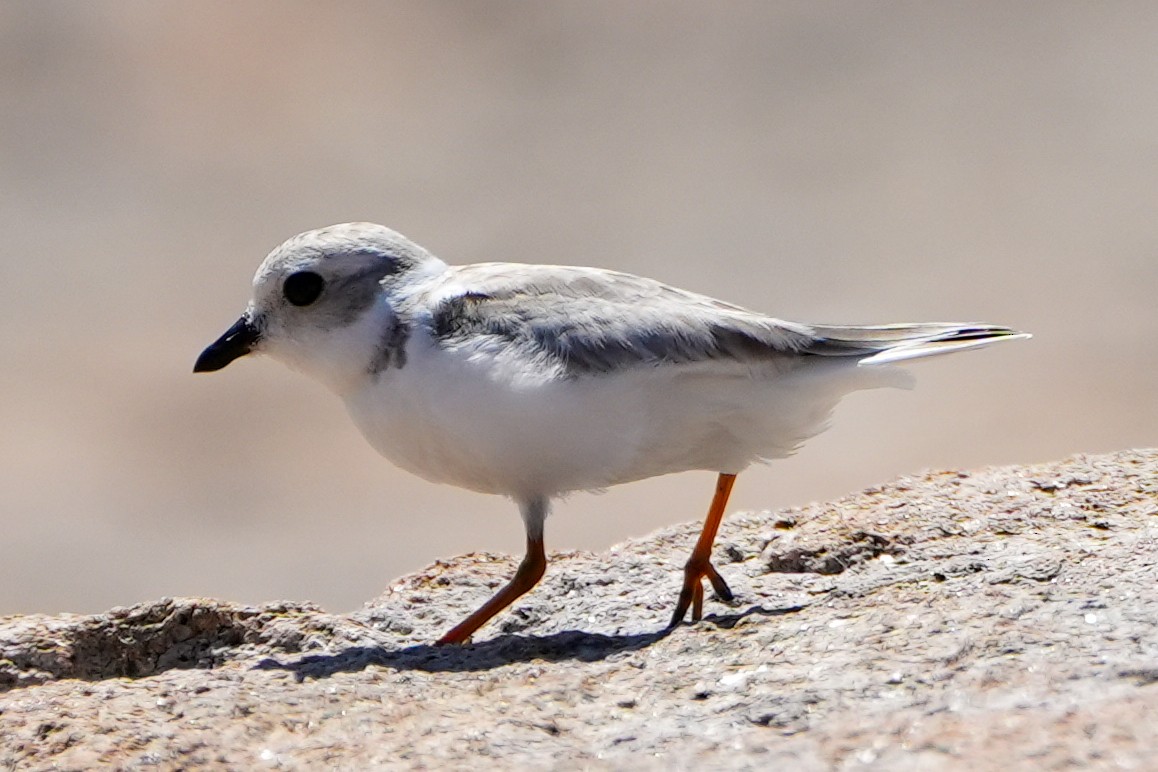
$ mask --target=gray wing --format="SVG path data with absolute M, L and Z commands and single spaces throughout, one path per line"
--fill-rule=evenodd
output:
M 626 367 L 680 364 L 720 359 L 746 362 L 801 353 L 817 342 L 808 326 L 777 320 L 745 309 L 634 275 L 589 268 L 506 264 L 478 264 L 451 268 L 450 284 L 466 289 L 441 300 L 433 310 L 430 329 L 441 345 L 451 346 L 476 336 L 493 336 L 508 345 L 524 347 L 529 356 L 545 358 L 560 365 L 571 376 L 612 371 Z
M 680 364 L 711 360 L 754 361 L 791 357 L 840 357 L 866 364 L 885 364 L 973 348 L 999 341 L 1029 337 L 1006 327 L 981 323 L 908 323 L 870 326 L 810 325 L 780 320 L 731 304 L 634 275 L 591 268 L 495 263 L 453 267 L 448 281 L 465 289 L 440 301 L 431 316 L 432 334 L 447 347 L 477 336 L 491 336 L 508 345 L 523 347 L 529 356 L 559 364 L 569 376 L 612 371 L 633 366 Z

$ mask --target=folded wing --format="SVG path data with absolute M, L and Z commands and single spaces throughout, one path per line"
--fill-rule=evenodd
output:
M 526 349 L 527 354 L 561 367 L 569 377 L 608 372 L 627 367 L 672 365 L 715 360 L 747 362 L 808 356 L 857 358 L 859 365 L 884 364 L 987 345 L 999 340 L 1029 337 L 1008 328 L 985 324 L 928 323 L 869 326 L 808 325 L 780 320 L 643 277 L 591 268 L 511 264 L 477 264 L 455 268 L 431 319 L 431 331 L 443 346 L 455 346 L 484 337 Z

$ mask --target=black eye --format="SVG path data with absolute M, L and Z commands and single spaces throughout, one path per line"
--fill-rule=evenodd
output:
M 296 306 L 308 306 L 318 298 L 324 287 L 324 279 L 318 274 L 308 271 L 303 271 L 292 274 L 286 278 L 283 287 L 283 294 L 290 303 Z

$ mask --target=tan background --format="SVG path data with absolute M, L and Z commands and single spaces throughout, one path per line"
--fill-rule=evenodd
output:
M 509 502 L 431 485 L 395 470 L 366 447 L 330 394 L 270 361 L 245 361 L 215 376 L 192 376 L 192 360 L 243 308 L 252 271 L 267 251 L 296 231 L 353 218 L 383 221 L 454 262 L 501 260 L 581 263 L 643 273 L 792 319 L 842 322 L 979 319 L 1031 329 L 1036 340 L 921 365 L 918 391 L 854 395 L 839 410 L 835 427 L 791 460 L 741 476 L 732 509 L 779 506 L 823 499 L 919 468 L 1041 461 L 1068 454 L 1154 444 L 1158 438 L 1158 7 L 1151 3 L 518 3 L 68 2 L 9 0 L 0 7 L 0 612 L 98 610 L 163 595 L 210 595 L 237 600 L 313 599 L 336 611 L 354 608 L 400 574 L 440 557 L 474 549 L 521 550 L 521 526 Z M 689 474 L 571 498 L 547 524 L 552 548 L 598 548 L 671 522 L 700 518 L 711 492 L 711 475 Z

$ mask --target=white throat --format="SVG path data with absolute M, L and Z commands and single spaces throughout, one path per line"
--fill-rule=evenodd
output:
M 343 398 L 364 385 L 371 376 L 372 367 L 383 338 L 383 332 L 390 328 L 394 311 L 383 295 L 352 324 L 331 330 L 314 329 L 287 341 L 281 341 L 265 350 L 270 356 L 322 383 Z

